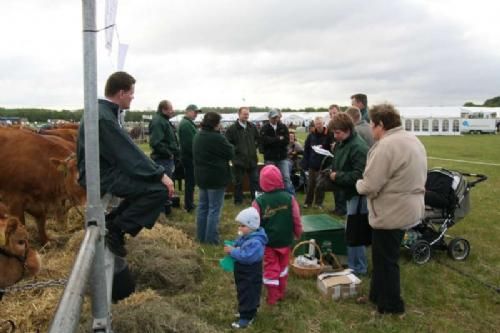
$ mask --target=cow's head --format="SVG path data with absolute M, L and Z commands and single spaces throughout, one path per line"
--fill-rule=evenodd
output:
M 23 257 L 27 254 L 28 244 L 28 233 L 24 225 L 21 224 L 17 218 L 13 217 L 7 217 L 7 224 L 5 234 L 5 243 L 4 248 L 10 253 L 16 256 Z
M 86 194 L 84 190 L 78 183 L 78 174 L 76 158 L 76 154 L 72 154 L 63 160 L 55 158 L 50 159 L 64 178 L 64 184 L 65 190 L 70 200 L 72 205 L 81 205 L 85 204 Z
M 39 254 L 34 250 L 29 247 L 28 237 L 28 233 L 25 227 L 17 218 L 8 216 L 7 221 L 7 225 L 5 235 L 5 244 L 3 247 L 7 252 L 13 255 L 24 259 L 24 267 L 28 275 L 35 275 L 39 272 L 41 265 L 41 260 Z

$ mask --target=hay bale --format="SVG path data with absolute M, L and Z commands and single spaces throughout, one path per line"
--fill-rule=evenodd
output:
M 160 223 L 156 223 L 152 229 L 143 229 L 139 235 L 139 239 L 144 239 L 149 242 L 153 242 L 159 245 L 175 248 L 193 249 L 198 247 L 182 230 L 166 225 Z
M 186 333 L 209 333 L 218 331 L 204 321 L 197 317 L 183 312 L 168 302 L 166 298 L 162 297 L 155 292 L 149 289 L 142 292 L 136 293 L 125 300 L 114 305 L 112 309 L 113 317 L 112 327 L 115 332 L 139 333 L 155 333 L 159 332 Z M 84 333 L 88 332 L 91 325 L 90 314 L 84 314 L 79 328 L 79 332 Z
M 157 290 L 159 293 L 171 295 L 180 292 L 194 290 L 201 279 L 201 260 L 196 251 L 188 249 L 178 249 L 170 248 L 158 242 L 152 242 L 137 239 L 129 243 L 129 255 L 127 257 L 131 271 L 136 280 L 139 289 L 151 288 Z

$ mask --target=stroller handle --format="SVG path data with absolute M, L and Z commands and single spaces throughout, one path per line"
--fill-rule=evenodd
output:
M 465 173 L 463 173 L 461 174 L 468 177 L 472 177 L 476 178 L 475 180 L 468 182 L 469 187 L 471 188 L 475 186 L 475 185 L 488 179 L 489 178 L 485 175 L 481 174 Z

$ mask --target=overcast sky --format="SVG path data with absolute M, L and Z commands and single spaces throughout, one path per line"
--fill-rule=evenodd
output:
M 192 102 L 200 106 L 235 106 L 246 105 L 299 108 L 308 107 L 325 107 L 332 103 L 347 105 L 351 94 L 361 92 L 368 94 L 370 104 L 389 100 L 399 106 L 460 105 L 467 101 L 482 103 L 485 99 L 500 95 L 500 1 L 471 0 L 335 0 L 119 0 L 116 23 L 120 42 L 130 45 L 124 68 L 137 79 L 135 99 L 131 109 L 155 109 L 160 99 L 170 99 L 176 109 L 183 109 Z M 82 1 L 71 0 L 6 0 L 0 2 L 0 45 L 0 106 L 9 107 L 81 108 L 83 104 Z M 99 95 L 101 95 L 106 77 L 117 69 L 117 48 L 115 43 L 111 56 L 104 48 L 104 32 L 98 34 L 98 57 Z M 104 26 L 104 0 L 97 0 L 99 29 Z

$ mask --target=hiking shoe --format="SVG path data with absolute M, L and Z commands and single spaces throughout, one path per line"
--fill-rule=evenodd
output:
M 310 207 L 310 205 L 308 204 L 304 204 L 303 203 L 302 208 L 306 209 Z
M 105 241 L 108 248 L 111 252 L 117 256 L 121 257 L 125 257 L 127 254 L 127 252 L 124 246 L 125 245 L 124 234 L 124 233 L 120 231 L 108 230 L 108 232 L 105 237 Z
M 238 329 L 242 329 L 246 328 L 252 324 L 253 322 L 253 318 L 251 319 L 244 319 L 240 318 L 237 322 L 233 322 L 231 325 L 232 328 Z

